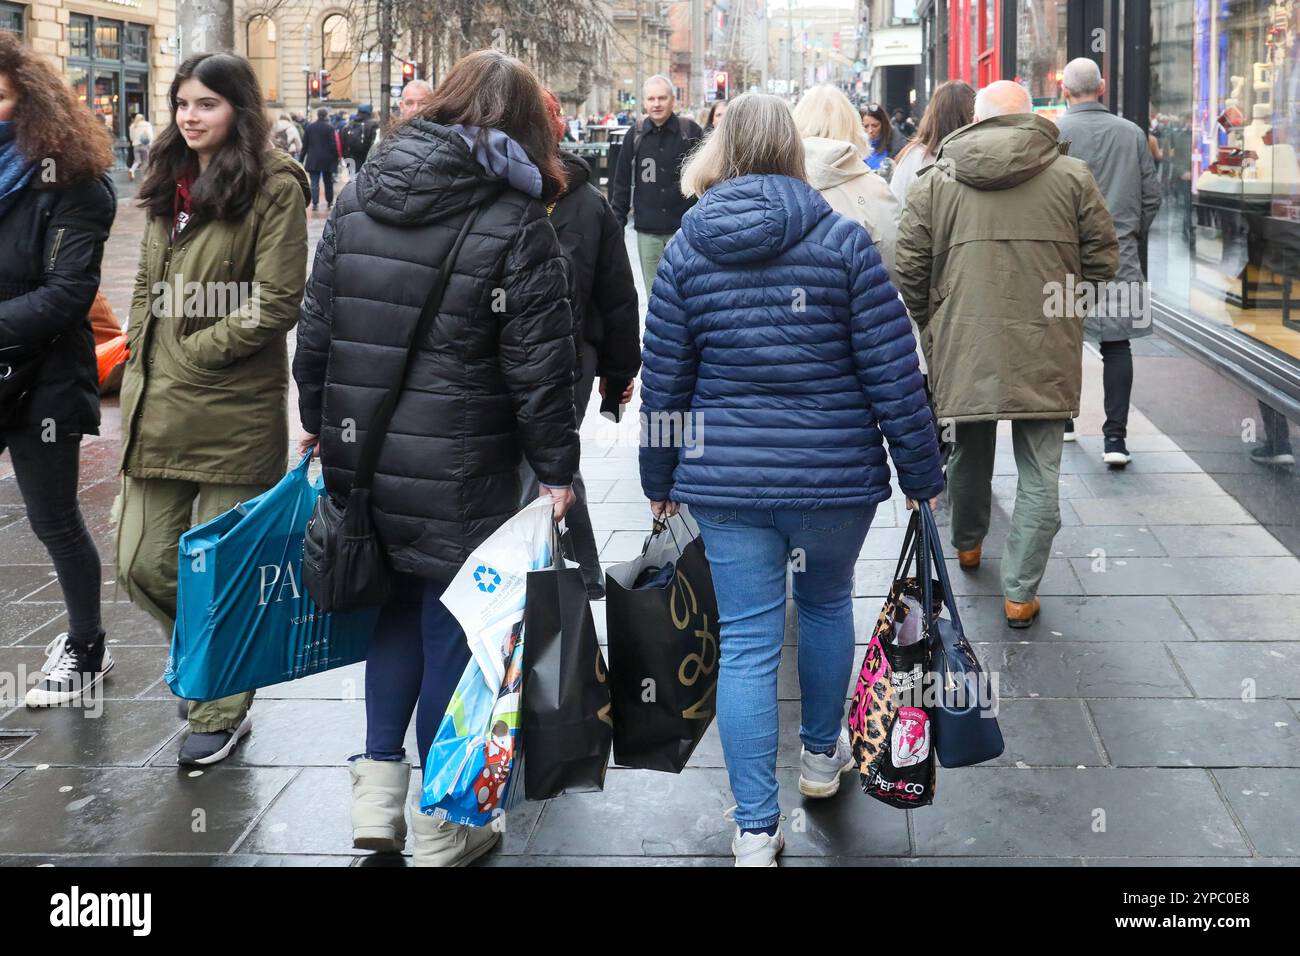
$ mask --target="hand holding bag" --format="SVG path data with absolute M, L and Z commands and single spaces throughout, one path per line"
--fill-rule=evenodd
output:
M 385 397 L 368 428 L 347 502 L 340 504 L 327 492 L 321 494 L 303 540 L 303 582 L 314 600 L 324 611 L 342 611 L 382 605 L 388 596 L 391 581 L 385 548 L 374 529 L 370 509 L 371 485 L 388 426 L 417 351 L 437 315 L 459 252 L 483 205 L 474 208 L 464 222 L 450 252 L 436 278 L 420 316 L 407 343 L 407 354 L 403 373 Z

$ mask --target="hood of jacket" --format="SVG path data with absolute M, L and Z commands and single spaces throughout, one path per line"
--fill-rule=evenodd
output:
M 753 263 L 774 258 L 795 245 L 823 218 L 831 213 L 831 208 L 813 187 L 804 182 L 781 175 L 768 174 L 737 177 L 714 186 L 683 216 L 681 229 L 692 248 L 714 262 L 725 264 Z
M 947 168 L 958 181 L 980 190 L 1001 190 L 1011 188 L 1029 180 L 1051 165 L 1064 152 L 1059 148 L 1057 127 L 1050 121 L 1035 114 L 1009 114 L 981 121 L 959 129 L 943 141 L 935 165 L 941 170 Z
M 268 180 L 274 176 L 281 174 L 287 174 L 294 177 L 303 193 L 305 201 L 309 203 L 311 199 L 311 195 L 308 175 L 302 165 L 287 153 L 281 150 L 270 150 L 267 154 L 264 171 L 264 179 Z
M 591 180 L 591 168 L 584 159 L 568 151 L 561 149 L 558 154 L 566 174 L 567 184 L 565 188 L 565 194 L 570 193 L 580 188 Z
M 489 171 L 476 157 L 460 131 L 422 119 L 413 119 L 388 136 L 356 175 L 356 196 L 366 214 L 377 221 L 399 226 L 429 223 L 454 215 L 481 203 L 498 192 L 505 182 L 515 183 L 506 173 Z M 485 157 L 500 147 L 502 156 L 507 158 L 504 143 L 485 147 Z M 514 145 L 505 134 L 492 130 L 499 136 Z M 488 144 L 495 142 L 489 133 Z
M 864 164 L 862 156 L 854 146 L 847 142 L 820 137 L 808 137 L 803 139 L 806 169 L 810 184 L 817 190 L 830 189 L 865 175 L 876 175 Z

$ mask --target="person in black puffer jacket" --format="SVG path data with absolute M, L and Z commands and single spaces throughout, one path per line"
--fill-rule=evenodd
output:
M 525 65 L 492 49 L 467 55 L 452 68 L 423 111 L 394 131 L 342 192 L 323 233 L 303 304 L 294 363 L 306 449 L 318 440 L 327 492 L 342 499 L 349 494 L 367 427 L 389 387 L 402 389 L 378 459 L 371 495 L 374 522 L 399 580 L 369 645 L 366 671 L 367 750 L 352 761 L 354 844 L 377 849 L 401 849 L 405 834 L 401 797 L 407 791 L 404 734 L 418 702 L 417 735 L 422 763 L 469 656 L 465 635 L 438 598 L 471 552 L 519 509 L 521 456 L 528 460 L 561 518 L 574 498 L 570 485 L 580 456 L 572 399 L 576 357 L 566 261 L 543 204 L 558 196 L 564 183 L 536 79 Z M 416 865 L 462 863 L 490 849 L 500 833 L 437 823 L 413 811 Z M 479 213 L 458 254 L 438 313 L 403 383 L 407 339 L 462 226 L 475 209 Z
M 98 289 L 103 248 L 115 217 L 117 196 L 106 172 L 113 160 L 109 134 L 46 62 L 12 35 L 0 33 L 0 249 L 0 378 L 13 377 L 0 387 L 0 453 L 7 449 L 33 530 L 50 554 L 68 609 L 67 631 L 50 642 L 41 682 L 28 689 L 27 706 L 69 705 L 97 686 L 113 664 L 101 624 L 100 590 L 101 562 L 77 503 L 81 436 L 98 434 L 100 421 L 97 364 L 89 311 Z
M 575 387 L 575 413 L 579 429 L 585 416 L 595 380 L 599 376 L 601 397 L 617 395 L 623 405 L 632 399 L 633 381 L 640 368 L 640 325 L 638 299 L 625 244 L 624 233 L 603 193 L 590 182 L 591 169 L 583 159 L 562 149 L 557 153 L 568 179 L 562 196 L 546 208 L 570 266 L 570 294 L 577 323 L 578 375 Z M 604 579 L 580 473 L 575 473 L 573 484 L 576 500 L 566 517 L 566 527 L 589 594 L 596 601 L 604 597 Z M 557 143 L 568 129 L 559 100 L 548 90 L 542 91 Z M 526 462 L 521 469 L 524 501 L 537 495 L 537 481 Z

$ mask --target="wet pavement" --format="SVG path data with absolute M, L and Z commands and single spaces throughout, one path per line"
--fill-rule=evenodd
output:
M 1214 373 L 1183 367 L 1178 353 L 1154 338 L 1136 350 L 1137 385 L 1130 443 L 1135 459 L 1124 473 L 1109 472 L 1101 462 L 1101 369 L 1095 353 L 1087 352 L 1079 443 L 1065 445 L 1061 490 L 1064 523 L 1041 591 L 1043 616 L 1029 631 L 1010 631 L 1001 616 L 997 566 L 1015 486 L 1009 439 L 1001 441 L 996 465 L 994 523 L 978 573 L 952 573 L 964 622 L 983 664 L 999 679 L 1005 755 L 982 767 L 940 771 L 937 802 L 905 813 L 867 799 L 850 777 L 836 798 L 810 802 L 797 794 L 798 737 L 797 624 L 791 611 L 780 675 L 782 730 L 779 758 L 788 865 L 1103 864 L 1300 863 L 1300 567 L 1296 555 L 1294 478 L 1264 474 L 1245 458 L 1250 448 L 1226 433 L 1211 439 L 1191 401 L 1195 374 L 1213 395 Z M 82 507 L 104 559 L 105 622 L 116 663 L 98 709 L 29 711 L 18 704 L 24 679 L 40 668 L 44 646 L 67 626 L 49 559 L 29 530 L 7 456 L 0 456 L 0 865 L 389 865 L 405 861 L 351 849 L 346 759 L 364 743 L 363 664 L 258 692 L 252 734 L 226 764 L 198 772 L 175 767 L 183 726 L 162 676 L 168 640 L 115 589 L 109 512 L 117 489 L 117 406 L 107 401 L 103 434 L 83 444 Z M 611 768 L 604 791 L 526 804 L 508 816 L 505 841 L 488 865 L 729 865 L 729 789 L 715 725 L 680 776 Z M 626 560 L 638 551 L 649 521 L 637 478 L 635 425 L 614 426 L 594 416 L 584 426 L 584 465 L 603 561 Z M 859 661 L 887 588 L 906 521 L 901 499 L 882 505 L 857 565 L 855 610 Z M 106 257 L 104 289 L 122 317 L 129 303 L 143 221 L 140 211 L 123 202 Z M 1217 400 L 1225 421 L 1250 414 L 1248 402 L 1233 396 Z M 310 224 L 313 247 L 325 222 L 323 210 Z M 593 603 L 603 641 L 604 602 Z

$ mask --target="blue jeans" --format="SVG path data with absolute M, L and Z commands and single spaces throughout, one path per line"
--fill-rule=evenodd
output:
M 801 740 L 806 748 L 826 751 L 835 746 L 841 731 L 854 652 L 852 588 L 854 566 L 875 512 L 875 506 L 801 511 L 690 507 L 690 512 L 701 528 L 720 612 L 720 672 L 717 699 L 717 718 L 730 785 L 737 804 L 734 821 L 742 828 L 763 829 L 778 823 L 780 816 L 776 771 L 778 736 L 777 673 L 783 643 L 787 565 L 793 565 L 793 595 L 799 615 L 798 669 L 801 694 Z
M 366 734 L 366 754 L 373 760 L 405 760 L 404 740 L 413 713 L 417 711 L 417 737 L 422 767 L 446 708 L 471 656 L 462 627 L 439 600 L 447 585 L 404 574 L 396 574 L 394 591 L 382 610 L 368 648 L 365 674 L 367 727 Z

